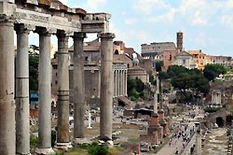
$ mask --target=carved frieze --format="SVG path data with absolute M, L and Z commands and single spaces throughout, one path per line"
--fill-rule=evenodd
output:
M 72 33 L 75 32 L 80 32 L 81 30 L 81 22 L 78 20 L 70 20 L 66 17 L 52 16 L 54 15 L 27 10 L 17 8 L 15 14 L 14 12 L 13 16 L 15 19 L 15 24 L 23 24 L 25 23 L 40 27 L 51 28 L 62 30 Z
M 17 18 L 18 20 L 23 19 L 25 19 L 38 22 L 48 22 L 49 20 L 49 16 L 45 16 L 34 14 L 25 13 L 19 12 L 15 12 L 13 15 L 17 22 Z
M 109 21 L 111 14 L 101 13 L 88 14 L 83 21 L 79 21 L 76 17 L 69 16 L 69 18 L 66 18 L 68 17 L 64 15 L 64 17 L 56 16 L 51 15 L 53 14 L 48 14 L 34 11 L 17 8 L 13 15 L 15 19 L 15 24 L 23 24 L 25 23 L 37 26 L 39 27 L 52 28 L 59 30 L 61 30 L 75 32 L 93 33 L 108 32 L 109 30 Z

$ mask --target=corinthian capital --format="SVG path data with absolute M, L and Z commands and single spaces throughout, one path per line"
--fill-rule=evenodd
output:
M 34 31 L 35 30 L 35 26 L 30 24 L 16 24 L 15 23 L 14 28 L 16 32 L 17 33 L 21 33 L 28 32 L 29 34 L 30 31 Z
M 14 22 L 14 18 L 12 16 L 8 16 L 4 14 L 0 14 L 0 22 L 3 23 L 1 22 L 6 22 L 7 23 L 8 22 L 13 23 Z
M 50 28 L 40 27 L 36 27 L 36 28 L 35 32 L 42 35 L 47 35 L 56 34 L 57 30 L 58 29 Z

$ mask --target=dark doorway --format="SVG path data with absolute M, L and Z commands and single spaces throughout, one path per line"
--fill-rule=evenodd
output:
M 114 54 L 118 55 L 119 53 L 119 51 L 117 50 L 115 50 Z
M 217 117 L 216 119 L 216 123 L 218 126 L 219 127 L 223 127 L 224 125 L 224 121 L 222 117 Z
M 118 100 L 118 106 L 124 107 L 126 105 L 125 102 L 124 102 L 120 100 Z

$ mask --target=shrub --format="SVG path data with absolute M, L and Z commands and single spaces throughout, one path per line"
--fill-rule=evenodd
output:
M 34 135 L 30 135 L 30 148 L 34 150 L 37 146 L 38 144 L 38 137 Z
M 208 107 L 204 109 L 205 112 L 212 113 L 217 111 L 222 108 L 220 107 Z
M 53 148 L 56 142 L 57 135 L 55 134 L 57 134 L 55 130 L 51 130 L 51 145 Z
M 91 143 L 93 144 L 84 144 L 80 147 L 87 150 L 89 155 L 107 155 L 108 153 L 108 149 L 105 147 L 100 145 L 96 142 Z

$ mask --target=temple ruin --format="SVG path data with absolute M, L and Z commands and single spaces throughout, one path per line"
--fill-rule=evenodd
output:
M 30 136 L 29 113 L 29 82 L 28 49 L 28 36 L 31 31 L 39 35 L 39 46 L 40 50 L 39 61 L 39 124 L 38 132 L 39 140 L 38 148 L 36 150 L 37 154 L 54 154 L 51 144 L 51 72 L 50 45 L 51 35 L 56 35 L 58 40 L 58 109 L 59 113 L 58 118 L 58 133 L 57 141 L 58 145 L 65 146 L 70 145 L 69 135 L 69 108 L 68 45 L 68 39 L 73 37 L 74 55 L 73 65 L 74 71 L 73 75 L 74 83 L 74 96 L 79 99 L 74 101 L 75 110 L 74 133 L 74 139 L 84 138 L 83 105 L 84 105 L 83 90 L 83 42 L 87 33 L 97 33 L 101 41 L 102 64 L 101 71 L 101 110 L 105 111 L 101 113 L 100 136 L 103 140 L 111 140 L 111 136 L 112 119 L 111 119 L 113 88 L 109 83 L 112 83 L 112 70 L 111 66 L 112 58 L 112 46 L 114 34 L 109 32 L 109 24 L 110 14 L 104 13 L 87 13 L 84 9 L 78 8 L 71 8 L 56 0 L 0 0 L 0 47 L 1 57 L 0 66 L 3 67 L 0 73 L 0 134 L 1 138 L 0 145 L 0 154 L 5 155 L 14 155 L 12 154 L 26 155 L 30 155 Z M 15 60 L 14 49 L 14 31 L 16 31 L 17 37 L 17 55 Z

